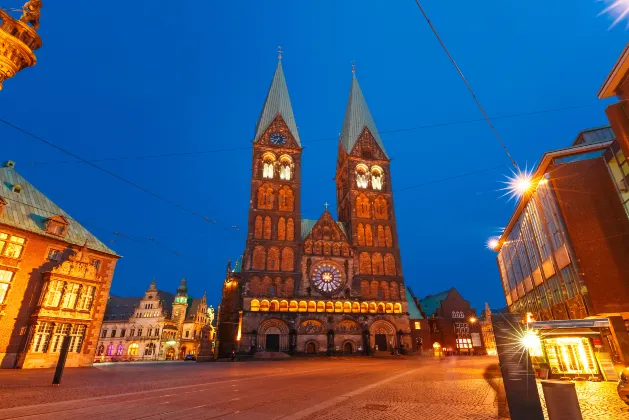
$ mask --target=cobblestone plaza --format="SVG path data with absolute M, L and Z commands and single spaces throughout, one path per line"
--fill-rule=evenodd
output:
M 167 416 L 172 419 L 212 419 L 216 418 L 249 419 L 488 419 L 509 418 L 496 359 L 489 357 L 469 357 L 374 359 L 357 358 L 302 359 L 273 362 L 199 363 L 178 362 L 105 364 L 91 368 L 67 369 L 61 387 L 51 387 L 53 370 L 22 371 L 8 370 L 0 371 L 0 398 L 3 403 L 0 419 L 26 418 L 49 419 L 85 418 L 91 416 L 121 419 L 160 418 Z M 585 383 L 576 384 L 584 419 L 629 419 L 629 411 L 616 395 L 614 383 Z

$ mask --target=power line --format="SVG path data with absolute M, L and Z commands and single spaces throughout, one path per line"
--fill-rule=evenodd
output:
M 211 223 L 217 223 L 217 221 L 201 215 L 196 212 L 173 201 L 155 193 L 140 185 L 118 175 L 81 157 L 58 146 L 30 132 L 3 119 L 0 119 L 1 122 L 47 145 L 54 148 L 87 164 L 115 178 L 160 200 L 170 204 L 184 211 Z M 236 225 L 231 227 L 233 227 L 237 229 Z
M 401 188 L 394 190 L 395 193 L 407 190 L 421 187 L 429 185 L 443 182 L 464 177 L 473 175 L 498 169 L 508 166 L 508 165 L 505 164 L 497 166 L 483 169 L 454 176 L 440 179 L 427 182 L 411 186 Z
M 486 113 L 480 102 L 476 96 L 471 86 L 463 74 L 460 68 L 457 64 L 436 30 L 419 1 L 420 0 L 415 0 L 416 3 L 431 29 L 452 63 L 471 94 L 477 106 L 494 133 L 514 167 L 518 170 L 519 168 L 515 160 L 514 160 L 497 130 Z
M 198 155 L 220 153 L 247 150 L 252 150 L 252 145 L 240 147 L 197 151 L 165 153 L 148 155 L 130 156 L 90 159 L 89 162 L 100 162 L 126 160 L 146 159 Z M 449 126 L 486 121 L 484 117 L 478 119 L 474 119 L 454 121 L 403 128 L 380 131 L 380 134 L 388 134 Z M 543 114 L 587 107 L 598 105 L 597 102 L 592 104 L 586 104 L 539 110 L 491 117 L 492 120 L 504 119 Z M 57 161 L 30 162 L 25 165 L 34 166 L 52 164 L 58 164 L 81 163 L 81 160 L 61 160 Z M 304 141 L 303 143 L 312 143 L 338 139 L 338 137 L 326 137 L 322 138 Z

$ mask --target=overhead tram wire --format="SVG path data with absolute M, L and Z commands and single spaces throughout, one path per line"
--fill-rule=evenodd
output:
M 218 222 L 217 221 L 208 217 L 205 217 L 194 211 L 169 199 L 157 194 L 134 182 L 120 176 L 79 156 L 60 147 L 26 130 L 3 119 L 0 119 L 0 122 L 37 140 L 64 153 L 77 159 L 82 162 L 87 164 L 113 177 L 160 200 L 170 204 L 186 212 L 213 224 Z M 237 226 L 233 225 L 232 228 L 238 230 Z
M 519 168 L 516 162 L 510 153 L 506 145 L 476 96 L 469 82 L 468 82 L 460 68 L 449 51 L 433 25 L 425 11 L 418 0 L 414 0 L 431 29 L 455 68 L 471 94 L 477 106 L 494 133 L 515 169 L 519 172 Z
M 245 150 L 252 150 L 252 145 L 240 147 L 186 152 L 167 153 L 148 155 L 115 157 L 96 159 L 90 159 L 89 162 L 100 162 L 111 161 L 145 159 L 169 157 L 186 156 L 231 152 Z M 449 126 L 486 121 L 484 118 L 454 121 L 442 123 L 431 124 L 420 126 L 380 131 L 380 134 L 389 134 Z M 600 105 L 597 103 L 578 105 L 533 111 L 491 117 L 492 120 L 503 119 L 543 114 Z M 26 164 L 30 166 L 35 166 L 53 164 L 83 163 L 80 160 L 53 161 L 31 162 Z M 338 136 L 303 141 L 304 144 L 333 140 L 338 140 Z

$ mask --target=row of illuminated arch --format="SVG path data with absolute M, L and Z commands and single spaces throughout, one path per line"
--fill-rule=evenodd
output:
M 266 269 L 276 271 L 280 270 L 283 271 L 294 271 L 294 250 L 289 247 L 284 247 L 281 252 L 281 264 L 280 261 L 280 251 L 278 247 L 273 246 L 268 249 L 268 253 L 265 247 L 261 245 L 256 245 L 253 250 L 252 263 L 252 269 L 262 270 Z
M 356 215 L 360 218 L 372 218 L 372 206 L 373 208 L 373 218 L 381 220 L 388 220 L 389 218 L 388 201 L 383 196 L 379 195 L 372 201 L 363 192 L 356 197 Z
M 306 254 L 324 255 L 345 256 L 350 256 L 350 249 L 348 244 L 344 242 L 336 242 L 317 240 L 319 241 L 306 240 L 304 243 L 304 250 Z
M 274 154 L 270 152 L 265 152 L 262 156 L 262 178 L 268 179 L 272 179 L 278 174 L 280 179 L 285 180 L 291 180 L 293 176 L 293 167 L 294 169 L 293 159 L 288 155 L 284 154 L 280 156 L 278 160 Z
M 387 253 L 383 256 L 378 252 L 371 254 L 367 252 L 361 252 L 359 255 L 359 273 L 362 274 L 387 275 L 397 275 L 396 264 L 396 260 L 392 253 Z
M 391 247 L 393 246 L 393 237 L 391 228 L 387 226 L 378 225 L 376 229 L 376 235 L 375 239 L 372 225 L 359 223 L 357 226 L 357 237 L 358 245 L 363 246 L 368 246 Z
M 250 311 L 255 312 L 287 312 L 350 313 L 402 313 L 402 307 L 401 303 L 370 302 L 351 302 L 347 301 L 343 302 L 339 301 L 334 302 L 330 301 L 302 301 L 272 300 L 262 299 L 264 300 L 253 299 L 250 304 Z
M 263 217 L 259 215 L 255 217 L 254 228 L 254 238 L 259 239 L 272 239 L 273 226 L 272 220 L 270 216 Z M 294 233 L 295 227 L 293 218 L 284 219 L 284 217 L 280 217 L 277 223 L 276 234 L 276 238 L 273 239 L 293 241 L 294 239 Z
M 355 176 L 357 187 L 362 188 L 367 188 L 371 182 L 373 190 L 382 190 L 383 185 L 384 181 L 384 171 L 379 165 L 374 165 L 370 168 L 366 165 L 361 163 L 356 166 L 355 171 Z
M 292 190 L 289 186 L 285 185 L 279 188 L 277 192 L 268 183 L 264 183 L 257 189 L 257 209 L 270 210 L 275 209 L 275 199 L 277 194 L 278 201 L 277 208 L 281 211 L 293 211 L 295 198 Z

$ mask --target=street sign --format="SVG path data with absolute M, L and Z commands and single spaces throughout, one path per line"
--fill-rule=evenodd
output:
M 527 349 L 522 340 L 526 331 L 519 314 L 505 314 L 501 313 L 491 315 L 500 366 L 508 404 L 512 420 L 544 420 L 540 399 L 538 393 L 535 376 Z

